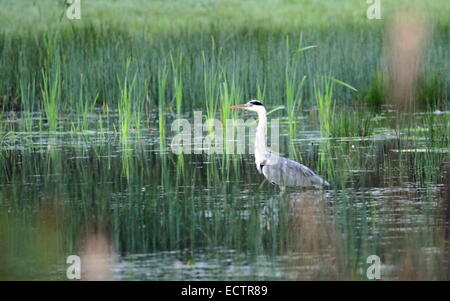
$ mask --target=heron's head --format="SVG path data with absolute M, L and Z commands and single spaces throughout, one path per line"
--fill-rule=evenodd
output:
M 243 109 L 251 111 L 254 111 L 258 113 L 266 111 L 264 106 L 260 101 L 256 100 L 251 100 L 245 104 L 239 105 L 231 106 L 232 109 Z

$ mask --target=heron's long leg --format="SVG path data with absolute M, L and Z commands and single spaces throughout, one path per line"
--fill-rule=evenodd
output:
M 267 179 L 264 179 L 262 183 L 259 185 L 258 190 L 262 189 L 264 185 L 267 181 Z

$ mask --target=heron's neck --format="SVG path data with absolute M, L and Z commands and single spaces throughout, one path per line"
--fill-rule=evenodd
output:
M 256 129 L 255 140 L 255 156 L 257 157 L 261 155 L 263 155 L 267 152 L 266 143 L 267 122 L 266 113 L 265 111 L 260 111 L 262 112 L 258 112 L 259 121 Z

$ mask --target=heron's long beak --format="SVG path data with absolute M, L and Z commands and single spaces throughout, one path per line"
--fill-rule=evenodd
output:
M 229 107 L 232 109 L 247 109 L 249 106 L 246 104 L 240 104 L 242 105 L 237 105 Z

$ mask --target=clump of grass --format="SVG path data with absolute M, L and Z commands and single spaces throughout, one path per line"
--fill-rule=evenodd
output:
M 337 83 L 342 86 L 354 91 L 358 91 L 355 88 L 348 84 L 332 77 L 327 77 L 322 80 L 323 86 L 320 88 L 316 82 L 315 87 L 315 96 L 319 113 L 320 127 L 323 136 L 328 137 L 365 137 L 371 135 L 374 130 L 374 126 L 370 113 L 357 110 L 350 110 L 342 109 L 336 110 L 336 101 L 334 97 L 334 84 Z
M 173 78 L 174 95 L 176 107 L 176 112 L 178 116 L 180 116 L 182 112 L 183 98 L 183 69 L 182 71 L 183 65 L 183 55 L 181 54 L 177 57 L 176 61 L 171 54 L 171 56 L 170 56 L 172 68 Z
M 387 82 L 383 76 L 382 72 L 375 72 L 369 82 L 369 86 L 367 87 L 361 92 L 360 97 L 363 101 L 372 106 L 376 108 L 379 108 L 386 103 L 387 96 L 388 92 L 388 86 Z
M 430 112 L 425 114 L 421 121 L 423 122 L 423 128 L 427 129 L 427 136 L 430 148 L 437 147 L 448 147 L 450 144 L 450 120 L 447 114 L 439 114 Z
M 295 72 L 292 76 L 286 75 L 286 105 L 289 127 L 290 138 L 296 138 L 297 134 L 297 118 L 302 108 L 302 94 L 301 96 L 303 86 L 307 76 L 303 76 L 303 77 L 299 84 L 297 81 L 296 74 Z
M 372 135 L 374 131 L 374 123 L 372 119 L 372 114 L 373 113 L 359 110 L 350 109 L 348 110 L 343 110 L 338 113 L 333 115 L 333 120 L 331 130 L 331 136 L 336 137 L 366 137 Z
M 21 114 L 20 127 L 22 131 L 31 131 L 33 126 L 33 120 L 32 122 L 33 113 L 35 106 L 38 102 L 36 99 L 36 78 L 34 73 L 30 71 L 28 58 L 23 51 L 19 53 L 18 69 L 17 75 L 19 83 L 20 107 Z
M 213 56 L 211 58 L 207 58 L 205 52 L 202 52 L 203 68 L 203 86 L 206 103 L 206 111 L 207 119 L 211 119 L 215 118 L 217 112 L 218 102 L 218 89 L 220 80 L 220 76 L 218 68 L 215 61 L 217 57 Z
M 242 103 L 242 97 L 241 92 L 235 82 L 234 77 L 229 84 L 224 74 L 223 76 L 224 80 L 221 87 L 219 91 L 219 100 L 221 104 L 221 119 L 223 127 L 222 130 L 224 143 L 222 145 L 225 156 L 224 164 L 220 170 L 223 174 L 224 172 L 226 177 L 228 181 L 230 174 L 230 166 L 232 162 L 230 159 L 230 154 L 234 153 L 235 148 L 234 141 L 235 134 L 234 133 L 235 128 L 233 123 L 229 124 L 227 123 L 230 118 L 230 106 L 236 103 Z
M 445 102 L 444 89 L 444 79 L 445 75 L 440 72 L 432 75 L 427 76 L 423 76 L 419 79 L 417 87 L 417 99 L 422 108 L 442 108 Z
M 29 83 L 24 82 L 26 81 L 20 80 L 20 86 L 21 112 L 20 127 L 22 131 L 31 131 L 33 126 L 33 119 L 32 121 L 33 113 L 33 105 L 35 102 L 34 98 L 35 84 L 34 80 Z
M 84 131 L 88 130 L 89 126 L 89 120 L 88 116 L 93 113 L 95 108 L 97 99 L 99 94 L 97 93 L 93 99 L 91 99 L 84 97 L 83 88 L 83 76 L 81 73 L 80 78 L 80 86 L 81 84 L 79 99 L 76 105 L 77 109 L 76 111 L 81 113 L 82 114 L 78 116 L 78 123 L 77 127 L 79 131 Z
M 166 147 L 166 117 L 165 119 L 166 100 L 167 86 L 168 74 L 167 69 L 163 67 L 162 69 L 158 69 L 157 78 L 158 100 L 157 98 L 158 106 L 158 113 L 159 135 L 160 149 L 163 154 Z
M 330 77 L 328 77 L 322 80 L 323 87 L 319 87 L 317 83 L 314 84 L 315 97 L 317 104 L 319 115 L 320 129 L 323 136 L 328 137 L 332 136 L 332 126 L 333 114 L 335 106 L 335 100 L 333 94 L 334 89 L 333 88 L 334 84 Z
M 42 100 L 43 108 L 46 116 L 50 131 L 56 131 L 57 127 L 59 113 L 61 101 L 61 78 L 60 69 L 59 65 L 56 65 L 56 69 L 51 72 L 42 69 L 42 88 L 41 86 Z

